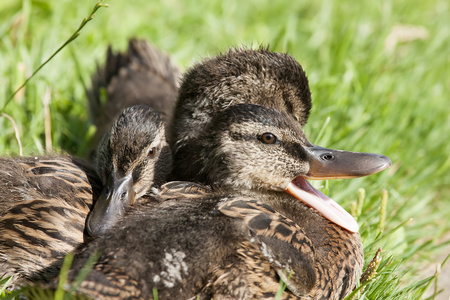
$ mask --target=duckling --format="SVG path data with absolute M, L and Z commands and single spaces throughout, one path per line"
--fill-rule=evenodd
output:
M 152 200 L 148 197 L 154 187 L 158 187 L 165 181 L 172 169 L 172 158 L 171 151 L 165 136 L 165 123 L 158 112 L 146 105 L 138 105 L 126 108 L 119 117 L 109 132 L 103 138 L 97 150 L 95 162 L 104 186 L 102 194 L 96 202 L 86 222 L 87 230 L 91 236 L 99 235 L 108 230 L 134 201 L 119 201 L 132 190 L 133 197 L 141 201 Z
M 257 50 L 235 49 L 194 66 L 183 78 L 170 135 L 171 146 L 174 153 L 174 178 L 181 180 L 192 180 L 246 196 L 266 205 L 298 226 L 301 234 L 309 239 L 313 255 L 312 272 L 306 268 L 303 272 L 297 270 L 287 282 L 288 289 L 297 296 L 314 299 L 341 299 L 350 292 L 362 267 L 363 252 L 356 222 L 343 208 L 310 185 L 306 179 L 352 178 L 376 173 L 390 166 L 391 162 L 386 156 L 326 149 L 311 144 L 304 135 L 301 127 L 306 123 L 311 107 L 310 91 L 305 73 L 300 65 L 290 55 L 275 53 L 262 48 Z M 287 252 L 280 247 L 267 245 L 258 250 L 271 262 L 271 266 L 282 279 L 287 280 L 286 271 L 292 271 L 296 261 L 294 257 L 286 256 L 284 260 L 275 259 L 274 255 L 283 256 Z M 237 286 L 244 286 L 252 281 L 252 271 L 249 276 L 229 277 L 223 285 L 225 275 L 221 275 L 221 288 L 226 287 L 224 295 L 233 294 Z M 245 210 L 229 213 L 222 208 L 222 213 L 241 218 L 245 216 Z M 231 268 L 240 271 L 253 262 L 241 263 Z M 261 259 L 254 259 L 253 266 L 261 265 Z M 298 276 L 305 276 L 313 280 L 296 280 Z M 273 227 L 272 235 L 283 235 Z M 299 251 L 297 262 L 302 260 L 303 252 Z M 232 273 L 229 268 L 225 268 L 224 274 Z M 264 288 L 253 293 L 265 293 Z M 268 112 L 267 107 L 278 111 Z M 255 103 L 264 107 L 250 106 Z
M 160 185 L 170 171 L 171 163 L 171 153 L 165 138 L 164 125 L 159 115 L 148 106 L 134 106 L 124 110 L 100 144 L 98 149 L 95 168 L 81 159 L 70 156 L 55 156 L 0 158 L 0 194 L 0 277 L 14 276 L 14 284 L 22 284 L 24 278 L 45 278 L 52 275 L 41 272 L 47 267 L 59 260 L 83 242 L 86 218 L 93 205 L 93 200 L 97 199 L 88 223 L 88 232 L 94 236 L 101 233 L 120 216 L 125 206 L 131 205 L 136 199 L 145 198 L 153 186 Z
M 116 117 L 123 108 L 135 105 L 143 104 L 148 105 L 161 114 L 162 119 L 166 124 L 170 121 L 178 90 L 181 73 L 169 56 L 161 52 L 151 44 L 144 40 L 130 39 L 126 53 L 113 53 L 111 47 L 108 48 L 106 61 L 104 67 L 97 67 L 97 72 L 92 78 L 92 87 L 87 92 L 88 103 L 91 119 L 97 130 L 94 139 L 94 147 L 111 126 Z M 102 100 L 106 97 L 107 101 Z

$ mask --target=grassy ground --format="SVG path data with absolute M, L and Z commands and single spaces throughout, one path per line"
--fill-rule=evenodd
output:
M 389 156 L 394 164 L 390 170 L 367 178 L 326 182 L 326 187 L 331 196 L 348 208 L 356 201 L 359 188 L 365 188 L 365 200 L 356 208 L 366 253 L 366 262 L 370 261 L 379 246 L 384 250 L 377 276 L 366 288 L 360 299 L 420 299 L 431 279 L 423 272 L 443 260 L 450 251 L 449 241 L 450 221 L 450 165 L 448 135 L 450 128 L 449 94 L 450 90 L 450 4 L 447 0 L 413 1 L 279 1 L 258 0 L 240 1 L 150 1 L 142 0 L 124 1 L 110 0 L 110 8 L 98 10 L 96 18 L 82 30 L 82 35 L 50 62 L 2 111 L 15 119 L 25 155 L 45 153 L 46 147 L 83 156 L 93 129 L 89 123 L 84 90 L 97 63 L 103 61 L 107 44 L 113 44 L 116 49 L 124 49 L 128 38 L 134 36 L 146 38 L 171 55 L 184 68 L 203 57 L 222 51 L 231 46 L 269 44 L 271 50 L 291 53 L 304 67 L 310 80 L 314 106 L 306 131 L 311 141 L 322 146 L 369 152 L 378 152 Z M 1 0 L 0 8 L 0 108 L 4 105 L 15 89 L 75 31 L 81 21 L 91 10 L 95 2 L 91 0 L 68 1 L 16 0 Z M 19 155 L 19 148 L 11 122 L 0 116 L 0 155 Z M 380 210 L 383 188 L 389 193 L 385 216 Z M 46 136 L 45 129 L 46 117 L 52 121 Z M 49 101 L 49 115 L 43 104 Z M 438 287 L 447 288 L 450 284 L 440 283 Z M 412 218 L 398 230 L 393 229 Z

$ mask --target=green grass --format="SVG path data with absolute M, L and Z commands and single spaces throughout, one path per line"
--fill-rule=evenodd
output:
M 310 80 L 313 99 L 313 111 L 305 129 L 311 141 L 322 146 L 349 150 L 382 153 L 389 156 L 394 163 L 392 169 L 370 177 L 351 180 L 328 181 L 328 193 L 347 208 L 358 199 L 358 188 L 365 188 L 364 202 L 359 200 L 361 213 L 358 217 L 368 264 L 379 247 L 384 249 L 377 276 L 366 286 L 359 299 L 421 299 L 432 278 L 423 273 L 449 254 L 450 210 L 450 144 L 448 140 L 450 129 L 449 93 L 450 89 L 450 3 L 446 0 L 412 1 L 267 1 L 178 1 L 124 1 L 110 0 L 110 8 L 98 10 L 96 18 L 84 28 L 81 35 L 44 67 L 6 107 L 4 112 L 12 117 L 16 123 L 26 155 L 45 153 L 44 107 L 42 98 L 50 90 L 51 140 L 54 151 L 84 155 L 91 132 L 84 91 L 98 62 L 103 62 L 107 45 L 112 43 L 116 49 L 125 49 L 129 37 L 135 36 L 149 39 L 164 51 L 169 52 L 178 64 L 184 68 L 204 57 L 225 50 L 231 46 L 269 44 L 271 50 L 291 53 L 304 67 Z M 86 0 L 75 1 L 3 0 L 0 5 L 0 108 L 4 105 L 15 89 L 77 29 L 82 19 L 89 14 L 95 2 Z M 394 27 L 400 24 L 419 26 L 428 33 L 426 38 L 399 42 L 394 49 L 386 50 L 385 42 Z M 0 116 L 0 155 L 19 155 L 19 148 L 11 122 Z M 388 192 L 384 225 L 380 225 L 380 208 L 383 188 Z M 442 289 L 450 284 L 440 283 Z

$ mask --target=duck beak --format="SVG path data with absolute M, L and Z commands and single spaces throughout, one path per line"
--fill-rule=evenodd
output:
M 387 157 L 383 155 L 370 153 L 363 153 L 329 149 L 324 148 L 317 146 L 314 146 L 305 148 L 308 158 L 310 168 L 308 173 L 306 174 L 306 178 L 311 179 L 330 179 L 353 178 L 370 175 L 381 171 L 391 166 L 391 160 Z
M 359 226 L 353 217 L 338 204 L 333 200 L 313 187 L 306 179 L 325 179 L 352 178 L 365 176 L 379 172 L 391 166 L 391 162 L 389 158 L 383 155 L 367 153 L 361 153 L 328 149 L 316 146 L 305 148 L 307 154 L 310 167 L 308 173 L 304 176 L 298 176 L 293 181 L 288 184 L 286 191 L 309 206 L 315 209 L 326 218 L 351 232 L 359 232 Z
M 106 185 L 102 191 L 87 219 L 86 224 L 87 232 L 92 236 L 97 236 L 103 234 L 108 229 L 112 227 L 124 213 L 126 208 L 134 204 L 135 202 L 135 196 L 133 184 L 133 180 L 131 174 L 119 179 L 116 176 L 113 172 L 109 177 Z

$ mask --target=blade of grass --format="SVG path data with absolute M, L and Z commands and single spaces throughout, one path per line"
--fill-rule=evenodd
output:
M 90 21 L 95 17 L 95 12 L 101 7 L 109 7 L 109 5 L 102 2 L 105 0 L 99 0 L 94 6 L 89 16 L 85 17 L 78 28 L 59 48 L 45 61 L 25 80 L 24 83 L 15 90 L 5 103 L 0 112 L 3 112 L 6 107 L 18 92 L 24 87 L 25 87 L 30 80 L 49 62 L 63 49 L 80 35 L 83 27 Z
M 13 118 L 7 114 L 5 113 L 1 113 L 0 115 L 8 119 L 10 122 L 14 130 L 16 139 L 18 143 L 19 147 L 19 155 L 22 156 L 23 156 L 23 150 L 21 141 L 19 132 L 16 124 Z
M 95 263 L 96 262 L 97 262 L 101 255 L 101 251 L 95 251 L 88 259 L 87 261 L 80 271 L 75 279 L 69 292 L 69 294 L 71 294 L 77 290 L 83 281 L 89 273 Z

